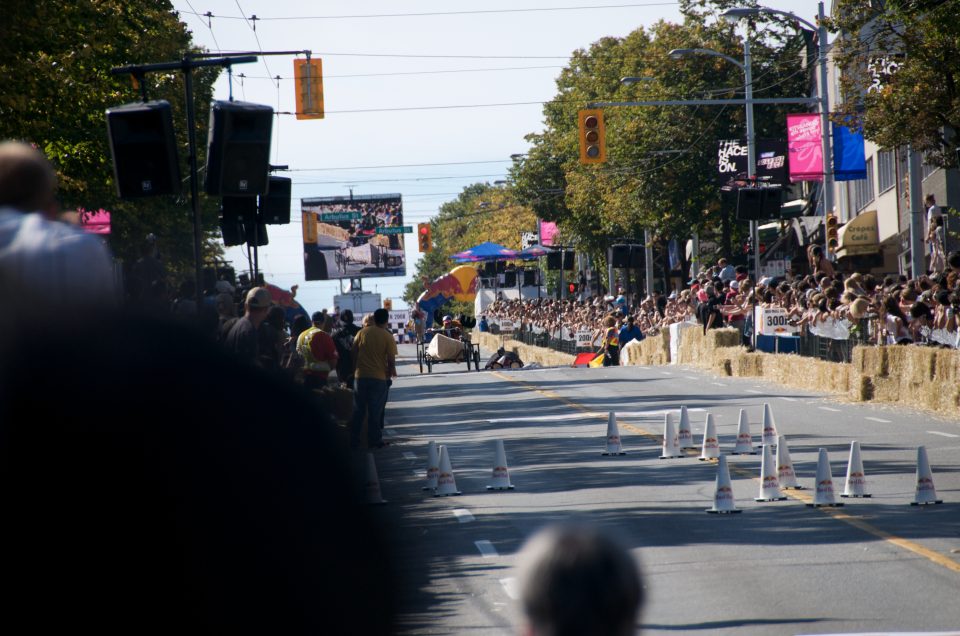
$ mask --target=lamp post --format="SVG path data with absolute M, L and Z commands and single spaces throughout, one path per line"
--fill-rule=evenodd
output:
M 821 0 L 818 4 L 818 26 L 792 13 L 767 7 L 732 8 L 722 12 L 721 17 L 737 19 L 765 14 L 779 15 L 803 25 L 817 33 L 818 47 L 819 82 L 818 95 L 821 129 L 821 144 L 823 167 L 823 204 L 824 223 L 826 223 L 827 216 L 834 208 L 834 177 L 832 163 L 832 148 L 829 124 L 829 101 L 827 67 L 827 33 L 825 23 L 824 4 Z M 826 228 L 824 234 L 824 254 L 827 253 Z
M 744 40 L 744 63 L 740 62 L 734 58 L 714 50 L 701 48 L 685 49 L 674 49 L 669 52 L 671 58 L 676 59 L 692 54 L 703 54 L 723 58 L 740 68 L 744 72 L 745 90 L 746 127 L 748 155 L 747 162 L 747 174 L 748 180 L 751 184 L 755 181 L 756 173 L 756 143 L 754 126 L 753 99 L 750 41 L 749 30 Z M 755 280 L 760 280 L 760 263 L 758 233 L 758 223 L 750 220 L 750 233 L 754 256 L 754 268 Z

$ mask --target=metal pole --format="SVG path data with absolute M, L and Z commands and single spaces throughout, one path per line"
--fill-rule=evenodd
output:
M 190 58 L 184 58 L 182 69 L 184 76 L 189 159 L 191 204 L 193 214 L 194 236 L 194 246 L 196 297 L 198 311 L 203 307 L 201 234 L 201 218 L 199 198 L 195 111 L 191 62 Z
M 559 284 L 560 290 L 559 298 L 563 300 L 567 299 L 567 292 L 565 284 L 564 276 L 564 272 L 565 248 L 561 246 L 560 255 Z
M 924 247 L 924 224 L 922 194 L 922 180 L 921 157 L 920 153 L 916 152 L 911 145 L 908 149 L 909 183 L 910 218 L 910 251 L 911 277 L 915 278 L 926 273 Z
M 699 234 L 695 231 L 692 236 L 691 273 L 691 279 L 692 279 L 699 275 L 700 267 L 700 261 L 699 256 L 700 252 L 699 245 Z
M 828 255 L 826 231 L 826 215 L 832 212 L 835 206 L 834 201 L 834 176 L 832 162 L 831 130 L 829 118 L 830 112 L 827 67 L 827 33 L 825 22 L 824 4 L 821 0 L 818 4 L 818 30 L 819 98 L 821 133 L 821 141 L 823 168 L 824 238 L 824 255 Z
M 645 263 L 646 273 L 645 277 L 646 295 L 652 295 L 654 282 L 654 262 L 652 240 L 651 231 L 645 228 L 644 233 Z
M 745 85 L 746 119 L 748 156 L 747 176 L 750 187 L 756 187 L 755 179 L 756 173 L 756 142 L 754 126 L 753 99 L 752 74 L 752 58 L 750 48 L 750 30 L 748 22 L 747 30 L 744 40 L 744 65 Z M 750 221 L 750 227 L 751 243 L 753 248 L 755 281 L 760 281 L 760 263 L 758 229 L 758 221 Z

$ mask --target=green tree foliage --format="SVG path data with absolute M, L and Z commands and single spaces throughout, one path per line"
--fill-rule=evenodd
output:
M 830 27 L 841 33 L 836 41 L 837 63 L 841 67 L 844 102 L 839 119 L 860 123 L 866 137 L 887 148 L 910 143 L 925 154 L 925 162 L 942 167 L 956 166 L 955 150 L 960 144 L 954 132 L 960 128 L 960 22 L 957 18 L 957 3 L 931 0 L 889 0 L 885 2 L 867 2 L 863 0 L 838 0 Z
M 192 219 L 186 182 L 182 197 L 158 197 L 127 201 L 118 200 L 114 187 L 104 112 L 109 107 L 139 100 L 130 78 L 110 75 L 112 66 L 179 60 L 193 48 L 190 33 L 166 0 L 51 0 L 43 2 L 5 0 L 0 30 L 0 134 L 1 139 L 17 139 L 36 144 L 55 163 L 60 179 L 60 199 L 65 209 L 109 209 L 112 213 L 111 246 L 115 254 L 128 262 L 135 260 L 147 233 L 157 234 L 163 258 L 174 273 L 191 269 L 193 262 Z M 183 81 L 181 73 L 147 75 L 145 82 L 149 99 L 167 99 L 172 105 L 183 177 L 188 176 Z M 206 138 L 207 113 L 218 69 L 202 69 L 193 76 L 200 146 Z M 204 229 L 212 230 L 216 223 L 215 201 L 204 204 Z M 207 254 L 218 252 L 212 240 L 206 244 Z

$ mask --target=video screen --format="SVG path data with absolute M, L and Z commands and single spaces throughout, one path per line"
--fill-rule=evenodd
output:
M 304 250 L 305 279 L 309 281 L 372 277 L 405 276 L 404 229 L 401 194 L 301 198 Z

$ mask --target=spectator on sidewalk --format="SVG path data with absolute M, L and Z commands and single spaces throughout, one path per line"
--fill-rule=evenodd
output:
M 335 328 L 331 335 L 335 344 L 338 356 L 336 367 L 338 382 L 344 383 L 349 387 L 353 386 L 355 362 L 353 348 L 354 338 L 361 328 L 354 324 L 354 314 L 349 308 L 340 313 L 339 324 Z
M 308 390 L 318 389 L 326 385 L 329 374 L 336 366 L 339 357 L 336 346 L 329 332 L 332 327 L 332 318 L 324 312 L 315 312 L 312 317 L 313 321 L 312 326 L 300 334 L 297 343 L 297 350 L 304 361 L 303 369 L 304 385 Z
M 272 302 L 268 290 L 262 287 L 254 287 L 248 291 L 244 305 L 245 309 L 244 315 L 232 323 L 223 341 L 224 346 L 240 360 L 252 366 L 259 366 L 261 362 L 260 357 L 260 345 L 258 333 L 259 328 L 266 318 L 269 309 Z
M 381 423 L 386 402 L 390 379 L 397 376 L 395 365 L 397 348 L 393 335 L 385 328 L 390 314 L 386 309 L 379 308 L 372 315 L 374 325 L 362 328 L 357 334 L 354 341 L 354 351 L 356 358 L 354 389 L 354 413 L 351 431 L 351 448 L 358 451 L 361 447 L 361 439 L 364 426 L 366 423 L 367 434 L 366 447 L 370 449 L 379 448 L 387 445 L 382 439 Z

